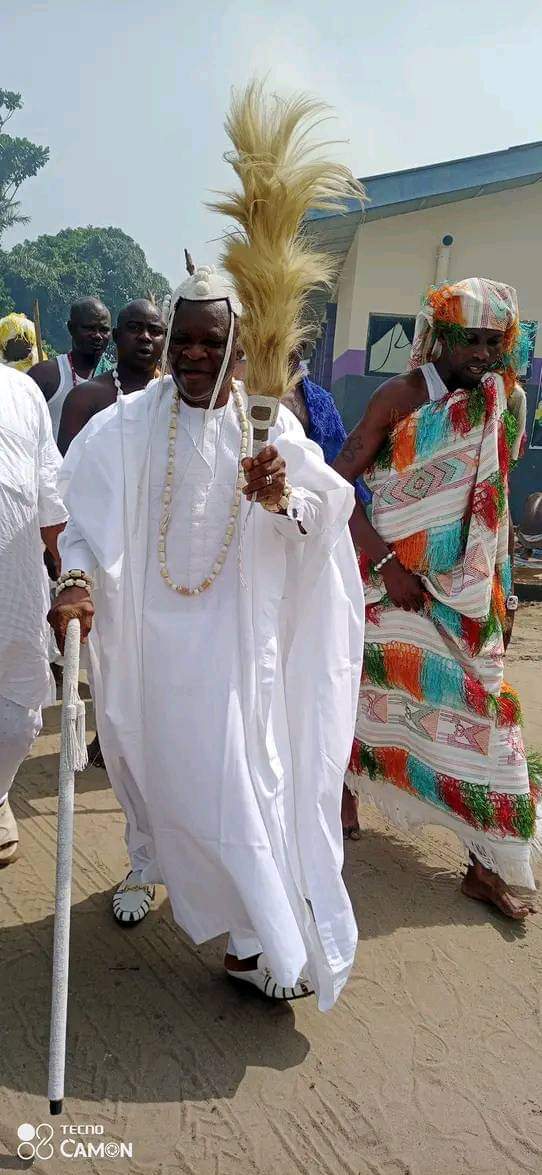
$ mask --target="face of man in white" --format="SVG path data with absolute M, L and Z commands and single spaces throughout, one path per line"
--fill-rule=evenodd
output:
M 226 352 L 230 323 L 230 310 L 227 302 L 223 300 L 198 302 L 181 300 L 176 308 L 168 354 L 169 366 L 182 398 L 189 405 L 205 408 L 209 406 L 214 389 Z M 235 330 L 231 357 L 215 407 L 221 407 L 228 399 L 236 359 Z

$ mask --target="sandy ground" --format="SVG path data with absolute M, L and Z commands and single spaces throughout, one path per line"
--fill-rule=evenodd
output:
M 319 1015 L 312 1000 L 277 1006 L 236 990 L 222 975 L 220 941 L 195 949 L 174 925 L 163 889 L 152 914 L 140 928 L 121 932 L 110 916 L 111 892 L 126 870 L 121 817 L 103 772 L 89 769 L 77 783 L 67 1093 L 64 1116 L 55 1119 L 54 1158 L 36 1160 L 32 1170 L 56 1175 L 73 1170 L 161 1175 L 291 1175 L 506 1175 L 542 1172 L 541 916 L 535 914 L 524 931 L 458 894 L 461 854 L 453 838 L 434 830 L 416 840 L 392 834 L 384 822 L 368 809 L 362 813 L 366 830 L 360 842 L 347 844 L 346 877 L 361 926 L 356 970 L 335 1011 Z M 21 832 L 21 859 L 1 873 L 0 1170 L 22 1170 L 28 1165 L 16 1157 L 18 1124 L 48 1122 L 46 1084 L 55 832 L 55 797 L 59 711 L 49 710 L 46 729 L 21 772 L 12 797 Z M 509 657 L 508 677 L 523 693 L 528 745 L 542 747 L 540 704 L 542 605 L 522 607 Z M 132 1143 L 133 1157 L 72 1159 L 58 1155 L 62 1125 L 103 1125 L 103 1140 Z

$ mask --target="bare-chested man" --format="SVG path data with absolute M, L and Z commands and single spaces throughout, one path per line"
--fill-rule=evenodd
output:
M 54 437 L 57 441 L 64 402 L 71 389 L 92 378 L 99 369 L 99 365 L 111 338 L 111 319 L 109 311 L 98 297 L 86 297 L 72 304 L 67 327 L 72 339 L 72 346 L 69 352 L 37 364 L 28 373 L 40 388 L 47 402 L 51 418 Z
M 64 455 L 71 441 L 94 415 L 115 402 L 118 394 L 129 394 L 145 388 L 154 375 L 161 356 L 165 338 L 165 328 L 160 310 L 150 300 L 142 299 L 131 302 L 119 313 L 113 337 L 117 350 L 117 362 L 114 368 L 70 391 L 64 403 L 58 437 L 59 450 Z

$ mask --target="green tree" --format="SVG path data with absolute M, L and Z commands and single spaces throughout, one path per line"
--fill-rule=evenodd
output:
M 0 318 L 10 313 L 15 309 L 15 305 L 8 291 L 4 278 L 2 262 L 3 256 L 0 251 Z
M 70 305 L 76 299 L 90 295 L 100 297 L 111 312 L 113 319 L 124 305 L 133 299 L 153 294 L 159 305 L 170 288 L 166 278 L 149 267 L 142 248 L 118 227 L 100 228 L 89 227 L 63 230 L 54 236 L 44 235 L 16 246 L 8 252 L 0 253 L 0 300 L 2 295 L 2 278 L 7 295 L 19 310 L 31 315 L 34 299 L 39 299 L 42 333 L 58 352 L 65 348 L 69 340 L 65 326 Z
M 5 127 L 15 112 L 22 109 L 21 95 L 7 90 L 0 89 L 0 240 L 5 230 L 19 223 L 27 223 L 29 218 L 19 212 L 21 205 L 17 197 L 20 186 L 27 179 L 35 175 L 46 163 L 49 157 L 49 148 L 36 145 L 26 138 L 14 137 L 5 132 Z

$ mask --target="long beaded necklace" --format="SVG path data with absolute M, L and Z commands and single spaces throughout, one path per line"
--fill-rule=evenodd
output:
M 162 508 L 159 529 L 158 554 L 161 575 L 168 587 L 184 596 L 196 596 L 209 588 L 222 570 L 232 541 L 239 512 L 244 478 L 242 462 L 248 454 L 249 428 L 248 419 L 241 394 L 235 391 L 233 397 L 241 430 L 241 440 L 237 478 L 230 512 L 223 542 L 211 570 L 198 586 L 192 588 L 175 582 L 169 574 L 166 551 L 166 538 L 171 518 L 172 491 L 175 467 L 177 425 L 180 408 L 180 393 L 176 388 L 172 397 L 168 434 L 168 456 L 166 474 L 161 504 Z
M 124 394 L 123 389 L 121 384 L 117 365 L 115 365 L 111 370 L 111 374 L 116 390 L 117 396 L 117 400 Z M 139 388 L 135 390 L 144 390 Z
M 112 370 L 111 373 L 117 395 L 117 401 L 123 394 L 122 387 L 120 381 L 117 366 L 115 365 Z

